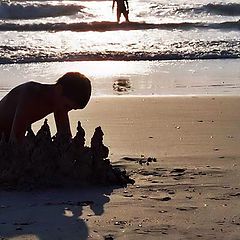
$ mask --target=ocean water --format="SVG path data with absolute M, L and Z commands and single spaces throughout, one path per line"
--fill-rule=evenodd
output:
M 240 58 L 240 0 L 201 0 L 197 1 L 191 0 L 129 0 L 130 11 L 129 15 L 130 23 L 125 23 L 122 16 L 122 24 L 116 24 L 116 12 L 111 12 L 112 1 L 97 0 L 79 1 L 17 1 L 0 1 L 0 64 L 48 62 L 111 60 L 153 60 L 151 61 L 190 59 L 215 59 Z

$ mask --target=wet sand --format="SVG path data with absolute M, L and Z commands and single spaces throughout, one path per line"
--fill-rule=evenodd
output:
M 57 79 L 67 72 L 72 71 L 78 71 L 85 75 L 91 80 L 93 88 L 92 96 L 106 96 L 131 95 L 138 96 L 142 95 L 157 96 L 166 96 L 213 95 L 223 95 L 228 96 L 239 95 L 240 91 L 240 85 L 239 81 L 240 71 L 239 65 L 240 59 L 217 59 L 215 60 L 161 61 L 91 61 L 69 62 L 58 62 L 22 64 L 12 64 L 0 65 L 0 74 L 1 78 L 0 87 L 0 98 L 2 98 L 9 90 L 18 85 L 28 81 L 35 81 L 45 83 L 55 83 Z M 124 81 L 128 84 L 123 87 L 118 84 Z
M 212 97 L 121 97 L 93 98 L 87 108 L 82 111 L 73 111 L 70 115 L 74 134 L 77 120 L 81 120 L 82 124 L 86 131 L 87 141 L 92 135 L 95 127 L 100 125 L 105 133 L 104 143 L 110 148 L 110 158 L 115 166 L 124 167 L 135 181 L 135 185 L 130 185 L 126 188 L 118 188 L 60 189 L 31 192 L 0 192 L 0 236 L 9 239 L 146 239 L 228 239 L 238 240 L 240 236 L 240 207 L 239 203 L 240 193 L 240 169 L 239 160 L 240 124 L 239 97 Z M 43 121 L 39 121 L 33 128 L 38 129 Z M 48 120 L 52 126 L 52 117 Z

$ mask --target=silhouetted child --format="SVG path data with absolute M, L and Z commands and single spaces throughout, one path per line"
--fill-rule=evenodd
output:
M 77 72 L 69 72 L 63 76 L 54 84 L 45 84 L 34 82 L 28 82 L 20 85 L 11 90 L 0 102 L 0 133 L 5 136 L 6 140 L 21 142 L 25 135 L 28 126 L 49 114 L 54 112 L 54 116 L 58 134 L 68 136 L 71 138 L 71 133 L 68 112 L 73 109 L 83 109 L 87 104 L 91 95 L 91 84 L 89 79 L 83 75 Z
M 129 8 L 128 1 L 126 0 L 113 0 L 112 9 L 114 9 L 115 3 L 116 1 L 117 5 L 117 20 L 118 24 L 120 21 L 121 14 L 123 14 L 127 22 L 129 22 L 128 13 L 129 15 Z

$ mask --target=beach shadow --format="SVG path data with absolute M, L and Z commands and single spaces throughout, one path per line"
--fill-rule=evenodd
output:
M 86 189 L 57 190 L 36 192 L 4 192 L 0 192 L 0 239 L 10 238 L 14 237 L 17 239 L 23 237 L 31 237 L 31 239 L 50 240 L 58 239 L 85 240 L 89 237 L 89 230 L 86 219 L 82 217 L 84 211 L 92 211 L 92 215 L 101 216 L 104 212 L 104 205 L 110 201 L 109 195 L 110 196 L 114 188 L 112 187 L 86 188 Z

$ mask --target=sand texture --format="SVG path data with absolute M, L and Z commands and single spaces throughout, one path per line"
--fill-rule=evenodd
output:
M 104 142 L 110 149 L 109 155 L 115 167 L 125 168 L 136 183 L 125 188 L 107 187 L 76 188 L 59 189 L 27 192 L 5 191 L 0 191 L 0 239 L 62 239 L 125 239 L 129 240 L 134 239 L 229 239 L 236 240 L 240 239 L 240 166 L 239 162 L 240 122 L 239 97 L 117 97 L 113 98 L 94 98 L 84 111 L 75 111 L 70 114 L 73 133 L 77 121 L 81 119 L 82 125 L 86 132 L 86 140 L 90 139 L 96 126 L 101 126 L 105 134 Z M 36 123 L 33 129 L 39 129 L 43 122 Z M 48 123 L 54 129 L 51 116 Z

